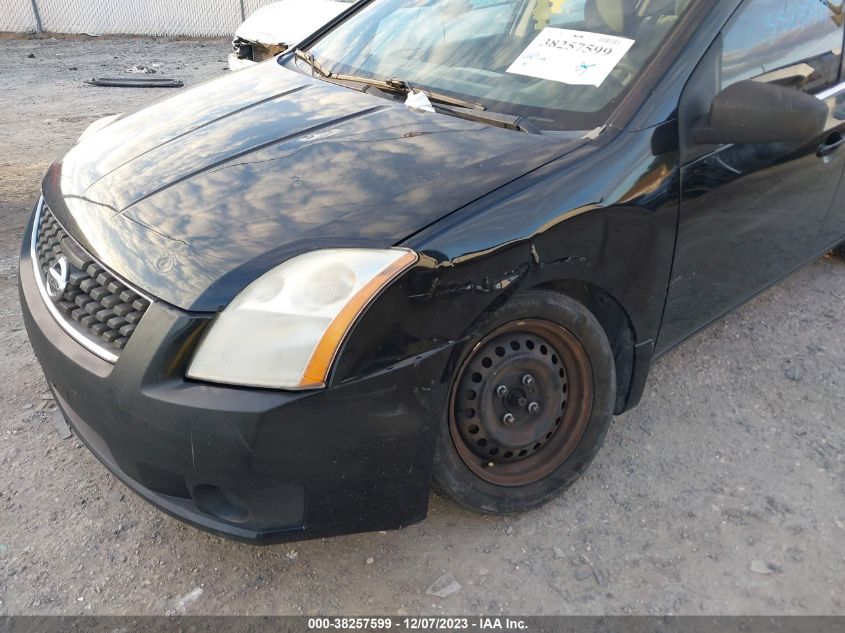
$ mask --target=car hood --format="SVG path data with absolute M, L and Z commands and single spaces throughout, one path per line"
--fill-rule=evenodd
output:
M 350 246 L 391 247 L 461 207 L 579 146 L 582 142 L 509 131 L 444 115 L 414 111 L 398 103 L 332 84 L 268 63 L 197 87 L 121 119 L 86 138 L 48 171 L 43 188 L 45 199 L 66 230 L 106 266 L 145 292 L 185 310 L 216 311 L 259 275 L 295 255 L 318 248 Z
M 265 44 L 281 44 L 292 45 L 299 42 L 351 6 L 351 4 L 329 0 L 285 0 L 257 9 L 238 29 L 235 36 L 247 41 Z

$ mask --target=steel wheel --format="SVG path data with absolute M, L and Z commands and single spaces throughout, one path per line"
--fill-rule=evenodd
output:
M 593 373 L 588 354 L 578 339 L 565 328 L 545 319 L 519 320 L 499 327 L 475 346 L 461 368 L 450 395 L 449 430 L 459 457 L 474 474 L 490 484 L 509 487 L 529 485 L 543 479 L 558 469 L 576 450 L 590 421 L 593 401 Z

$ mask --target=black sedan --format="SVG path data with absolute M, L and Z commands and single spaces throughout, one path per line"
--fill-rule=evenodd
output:
M 365 0 L 281 57 L 99 125 L 47 172 L 21 254 L 20 294 L 30 339 L 64 416 L 96 456 L 135 492 L 162 509 L 197 526 L 240 539 L 271 542 L 404 527 L 425 518 L 431 485 L 466 507 L 485 513 L 521 512 L 551 500 L 581 476 L 599 449 L 612 417 L 639 403 L 653 359 L 801 265 L 839 246 L 845 239 L 845 97 L 842 6 L 818 0 L 429 0 Z

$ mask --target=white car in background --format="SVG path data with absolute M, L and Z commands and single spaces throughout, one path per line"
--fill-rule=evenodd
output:
M 283 0 L 263 7 L 254 12 L 237 30 L 233 43 L 234 51 L 229 57 L 230 70 L 238 70 L 272 58 L 299 42 L 351 6 L 358 0 Z

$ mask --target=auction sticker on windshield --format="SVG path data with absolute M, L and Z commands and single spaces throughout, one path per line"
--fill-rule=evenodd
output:
M 616 67 L 634 44 L 634 40 L 626 38 L 589 32 L 546 27 L 522 53 L 509 68 L 507 72 L 574 85 L 590 85 L 599 87 Z

